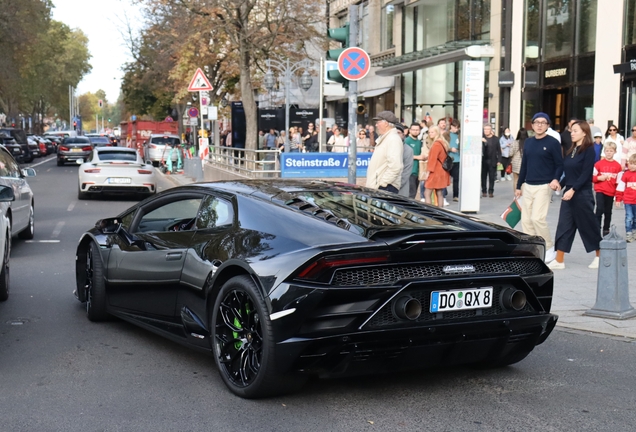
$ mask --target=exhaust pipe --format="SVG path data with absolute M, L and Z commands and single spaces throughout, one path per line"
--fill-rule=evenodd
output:
M 527 298 L 524 292 L 520 290 L 512 288 L 509 288 L 503 291 L 502 291 L 500 299 L 502 305 L 507 309 L 512 309 L 516 311 L 520 311 L 525 307 L 527 302 Z
M 397 299 L 394 303 L 393 310 L 395 315 L 400 319 L 415 320 L 421 315 L 422 309 L 422 305 L 418 300 L 413 298 L 409 296 L 404 296 Z

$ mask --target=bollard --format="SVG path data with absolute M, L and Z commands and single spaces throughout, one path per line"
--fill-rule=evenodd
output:
M 624 320 L 636 316 L 636 311 L 629 302 L 629 294 L 627 260 L 626 241 L 618 236 L 615 226 L 611 225 L 610 233 L 600 242 L 600 255 L 597 284 L 597 293 L 596 302 L 593 308 L 584 312 L 584 315 L 597 317 Z

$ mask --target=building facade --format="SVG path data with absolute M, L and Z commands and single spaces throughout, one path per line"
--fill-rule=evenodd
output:
M 610 123 L 617 124 L 623 135 L 636 123 L 636 0 L 369 0 L 360 2 L 352 0 L 328 0 L 329 27 L 340 27 L 346 23 L 349 4 L 360 5 L 360 45 L 370 53 L 373 67 L 368 76 L 359 83 L 360 104 L 364 107 L 357 123 L 365 123 L 378 111 L 390 109 L 407 124 L 428 117 L 435 119 L 461 117 L 462 60 L 479 59 L 486 63 L 484 122 L 492 123 L 497 131 L 508 125 L 514 133 L 521 127 L 530 128 L 530 120 L 536 111 L 545 111 L 551 116 L 554 129 L 561 130 L 570 118 L 593 119 L 604 131 Z M 330 109 L 334 112 L 336 105 L 346 115 L 346 99 L 331 101 Z

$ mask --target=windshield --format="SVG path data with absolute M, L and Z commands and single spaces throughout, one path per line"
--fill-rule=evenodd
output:
M 180 143 L 180 139 L 175 137 L 152 137 L 150 141 L 151 144 L 160 145 L 164 145 L 168 144 L 172 146 L 179 145 Z
M 135 162 L 137 159 L 137 153 L 133 152 L 111 151 L 100 151 L 98 154 L 100 161 L 130 161 Z
M 88 138 L 80 137 L 66 137 L 64 141 L 65 144 L 90 144 L 90 142 Z

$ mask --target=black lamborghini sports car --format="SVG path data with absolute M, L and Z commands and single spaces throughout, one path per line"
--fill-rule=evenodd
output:
M 300 386 L 309 375 L 336 376 L 468 363 L 499 367 L 520 361 L 549 336 L 558 318 L 550 313 L 554 276 L 544 263 L 545 245 L 542 239 L 389 193 L 341 183 L 320 181 L 255 180 L 202 183 L 170 189 L 136 205 L 117 216 L 101 220 L 80 238 L 76 259 L 77 298 L 85 304 L 89 320 L 98 321 L 113 315 L 186 345 L 211 352 L 226 386 L 240 397 L 253 398 L 282 393 Z

